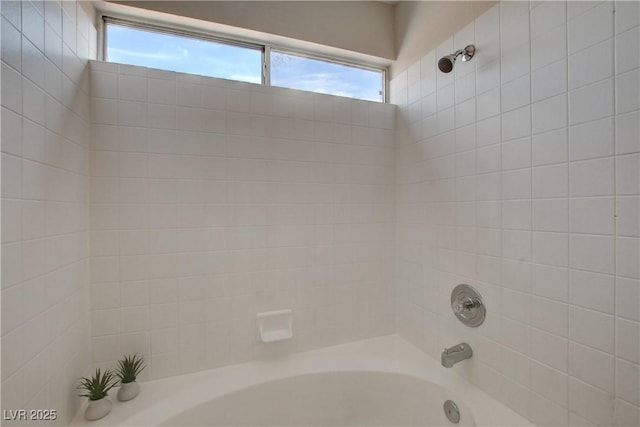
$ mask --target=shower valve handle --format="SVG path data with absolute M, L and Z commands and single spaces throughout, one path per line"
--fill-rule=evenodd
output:
M 476 299 L 468 298 L 464 300 L 458 300 L 454 302 L 453 307 L 454 312 L 458 314 L 462 314 L 466 312 L 469 312 L 480 305 L 480 301 Z

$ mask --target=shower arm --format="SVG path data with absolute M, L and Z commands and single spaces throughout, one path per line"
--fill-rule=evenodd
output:
M 454 54 L 456 58 L 460 55 L 462 55 L 462 62 L 466 62 L 472 59 L 475 53 L 476 49 L 474 44 L 466 46 L 466 47 L 455 52 Z
M 454 58 L 458 59 L 457 58 L 457 57 L 464 54 L 465 50 L 466 49 L 461 49 L 457 50 L 457 51 L 453 53 Z M 464 62 L 464 57 L 463 60 Z

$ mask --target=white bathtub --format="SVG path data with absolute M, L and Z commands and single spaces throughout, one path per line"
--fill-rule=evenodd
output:
M 92 423 L 84 422 L 82 407 L 72 425 L 112 426 L 389 426 L 442 426 L 453 425 L 445 416 L 442 406 L 445 400 L 452 399 L 460 407 L 460 426 L 532 426 L 529 422 L 421 352 L 397 336 L 386 336 L 267 360 L 263 360 L 142 383 L 140 396 L 130 402 L 114 402 L 113 410 L 107 417 Z

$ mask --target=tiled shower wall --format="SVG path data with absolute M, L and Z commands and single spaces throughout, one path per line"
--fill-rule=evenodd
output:
M 91 62 L 92 125 L 91 163 L 91 272 L 93 362 L 98 366 L 109 365 L 123 353 L 141 352 L 150 363 L 146 373 L 154 378 L 244 361 L 269 354 L 301 350 L 394 332 L 393 282 L 394 176 L 393 132 L 396 106 L 114 64 Z M 266 346 L 257 340 L 256 312 L 293 308 L 294 340 Z
M 638 425 L 640 400 L 639 361 L 639 159 L 639 2 L 517 2 L 500 2 L 392 81 L 392 102 L 399 105 L 397 131 L 397 326 L 399 333 L 437 358 L 443 348 L 467 340 L 475 351 L 472 359 L 454 368 L 537 425 Z M 477 329 L 463 327 L 450 312 L 449 294 L 457 283 L 469 283 L 480 290 L 489 309 L 485 323 Z M 478 50 L 471 62 L 458 61 L 451 75 L 437 71 L 437 59 L 474 42 Z
M 2 132 L 2 410 L 56 408 L 58 418 L 55 424 L 67 425 L 79 403 L 75 387 L 77 378 L 87 374 L 90 363 L 88 214 L 89 112 L 88 58 L 95 57 L 96 36 L 92 6 L 73 1 L 1 1 L 2 24 Z

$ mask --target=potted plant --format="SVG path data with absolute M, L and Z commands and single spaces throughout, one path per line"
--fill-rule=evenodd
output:
M 87 392 L 80 395 L 89 399 L 89 404 L 85 411 L 85 416 L 87 420 L 92 421 L 100 419 L 107 415 L 111 411 L 112 403 L 107 397 L 109 390 L 117 384 L 114 373 L 109 369 L 102 373 L 100 369 L 97 369 L 94 375 L 90 378 L 83 377 L 78 388 Z
M 119 360 L 116 370 L 116 374 L 120 380 L 121 384 L 117 394 L 118 400 L 123 401 L 127 401 L 132 399 L 138 395 L 140 389 L 139 385 L 136 381 L 137 377 L 144 368 L 144 358 L 136 353 L 134 356 L 124 356 L 123 359 Z

